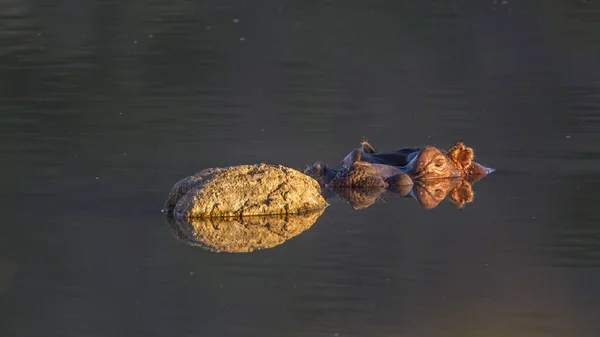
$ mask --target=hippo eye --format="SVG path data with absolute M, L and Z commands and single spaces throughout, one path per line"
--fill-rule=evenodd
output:
M 437 166 L 438 168 L 443 166 L 443 162 L 441 161 L 436 161 L 435 164 L 436 168 Z

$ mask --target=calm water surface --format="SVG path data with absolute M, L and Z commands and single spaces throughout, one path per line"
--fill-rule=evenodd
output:
M 215 1 L 66 1 L 54 4 L 42 1 L 0 0 L 0 152 L 2 177 L 0 243 L 0 336 L 597 336 L 600 330 L 600 193 L 600 5 L 594 1 L 456 1 L 452 2 L 336 1 L 266 3 Z M 159 211 L 174 181 L 208 167 L 266 162 L 300 168 L 319 160 L 335 165 L 365 136 L 381 150 L 432 144 L 446 149 L 459 139 L 476 149 L 478 162 L 497 168 L 497 172 L 474 185 L 476 200 L 460 210 L 446 200 L 433 210 L 425 210 L 413 199 L 390 195 L 364 210 L 355 210 L 337 198 L 311 228 L 280 246 L 247 254 L 210 253 L 177 240 Z

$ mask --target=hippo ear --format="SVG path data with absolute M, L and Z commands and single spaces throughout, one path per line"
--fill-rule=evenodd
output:
M 361 143 L 361 147 L 363 152 L 369 154 L 373 154 L 377 153 L 377 150 L 372 146 L 371 146 L 367 140 L 363 140 Z
M 349 168 L 353 164 L 361 160 L 362 149 L 361 148 L 357 148 L 351 152 L 343 159 L 342 163 L 345 168 Z
M 463 167 L 461 168 L 466 168 L 470 166 L 473 159 L 474 155 L 472 148 L 467 147 L 461 142 L 457 142 L 448 152 L 448 156 L 455 162 L 459 163 Z

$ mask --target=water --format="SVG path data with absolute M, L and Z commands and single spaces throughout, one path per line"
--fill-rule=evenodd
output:
M 600 140 L 600 8 L 597 2 L 492 1 L 466 2 L 324 1 L 312 4 L 287 1 L 278 4 L 212 1 L 198 3 L 155 0 L 150 2 L 69 1 L 58 4 L 4 0 L 0 9 L 0 152 L 2 177 L 0 243 L 0 336 L 187 336 L 378 336 L 383 335 L 596 336 L 599 329 L 600 251 L 599 204 Z M 390 195 L 366 209 L 356 211 L 337 198 L 311 228 L 279 246 L 247 254 L 215 254 L 178 240 L 159 211 L 174 181 L 204 168 L 264 162 L 302 168 L 317 160 L 336 165 L 364 136 L 380 149 L 428 145 L 447 148 L 460 139 L 475 149 L 478 161 L 498 170 L 474 186 L 475 200 L 460 210 L 446 200 L 433 210 L 425 210 L 413 199 Z

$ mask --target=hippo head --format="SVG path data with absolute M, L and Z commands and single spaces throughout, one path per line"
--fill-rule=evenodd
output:
M 473 182 L 494 171 L 494 170 L 486 167 L 473 161 L 474 154 L 472 149 L 466 146 L 461 142 L 459 142 L 446 153 L 434 147 L 426 147 L 420 150 L 408 164 L 409 173 L 414 180 L 426 180 L 444 178 L 462 178 L 469 182 Z
M 451 178 L 460 177 L 461 175 L 453 161 L 450 157 L 435 147 L 426 147 L 421 149 L 408 164 L 409 173 L 414 180 L 425 180 L 445 178 Z

